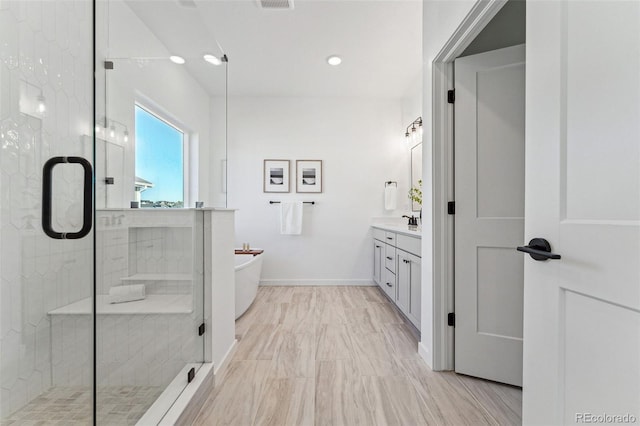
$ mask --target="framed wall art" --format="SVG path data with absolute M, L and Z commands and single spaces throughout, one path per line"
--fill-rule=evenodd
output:
M 270 159 L 264 160 L 263 181 L 263 191 L 266 193 L 286 193 L 290 192 L 290 160 L 277 160 Z
M 296 181 L 296 192 L 301 193 L 318 193 L 322 192 L 322 182 L 323 178 L 322 173 L 322 160 L 296 160 L 296 172 L 297 176 Z

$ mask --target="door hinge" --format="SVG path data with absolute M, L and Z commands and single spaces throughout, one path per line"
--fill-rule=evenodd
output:
M 447 205 L 447 213 L 450 215 L 455 215 L 455 201 L 449 201 Z
M 206 330 L 205 323 L 202 323 L 198 328 L 198 335 L 201 336 L 205 333 L 205 328 Z
M 112 70 L 114 69 L 114 65 L 113 61 L 104 61 L 104 69 L 108 70 Z
M 189 383 L 194 379 L 195 375 L 195 369 L 193 368 L 191 368 L 188 372 L 187 378 Z
M 448 327 L 449 326 L 451 326 L 455 327 L 455 313 L 448 313 L 447 318 Z
M 451 104 L 454 104 L 455 100 L 455 89 L 453 89 L 447 91 L 447 102 Z

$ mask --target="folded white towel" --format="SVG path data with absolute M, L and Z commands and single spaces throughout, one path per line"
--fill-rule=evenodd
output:
M 303 201 L 282 201 L 280 205 L 281 209 L 281 235 L 300 235 L 302 230 L 303 210 Z
M 145 299 L 145 284 L 137 284 L 135 285 L 126 285 L 114 286 L 110 288 L 109 293 L 109 300 L 111 304 L 128 302 L 132 301 Z
M 397 207 L 397 187 L 393 185 L 385 186 L 384 200 L 385 204 L 385 210 L 395 210 Z

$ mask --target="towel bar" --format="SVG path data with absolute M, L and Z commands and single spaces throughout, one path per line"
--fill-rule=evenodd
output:
M 306 204 L 310 204 L 315 205 L 315 201 L 305 201 L 302 203 Z M 282 202 L 278 201 L 269 201 L 270 204 L 279 204 Z

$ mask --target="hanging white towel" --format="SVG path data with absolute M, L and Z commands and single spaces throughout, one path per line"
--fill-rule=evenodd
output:
M 397 207 L 397 186 L 393 185 L 386 185 L 385 188 L 385 210 L 395 210 Z
M 303 210 L 303 201 L 282 201 L 280 205 L 281 211 L 281 235 L 300 235 L 302 230 Z
M 145 299 L 145 284 L 137 284 L 135 285 L 124 285 L 114 286 L 109 289 L 109 300 L 111 304 L 128 302 L 132 301 Z

